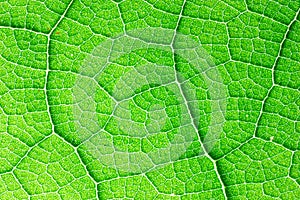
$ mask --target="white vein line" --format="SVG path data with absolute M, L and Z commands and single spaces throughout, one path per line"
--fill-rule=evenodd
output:
M 118 13 L 120 17 L 122 24 L 122 29 L 124 33 L 124 35 L 128 35 L 126 33 L 126 26 L 123 18 L 122 15 L 119 4 L 122 2 L 117 2 L 113 1 L 114 4 L 115 2 L 118 12 Z
M 284 42 L 287 40 L 287 36 L 290 30 L 290 28 L 297 19 L 298 16 L 300 11 L 300 8 L 299 8 L 295 15 L 294 19 L 291 22 L 287 27 L 287 29 L 282 40 L 280 44 L 278 53 L 273 65 L 271 69 L 272 71 L 272 85 L 268 91 L 267 94 L 263 100 L 262 99 L 261 107 L 259 115 L 255 124 L 255 128 L 253 136 L 242 143 L 237 147 L 233 149 L 229 152 L 223 156 L 217 159 L 218 160 L 222 159 L 223 158 L 227 155 L 238 149 L 242 146 L 247 143 L 251 140 L 258 137 L 255 136 L 258 129 L 258 124 L 260 121 L 262 117 L 263 113 L 263 108 L 267 99 L 269 96 L 273 88 L 277 85 L 275 82 L 275 68 L 277 64 L 280 57 L 281 50 L 283 47 Z M 283 148 L 287 149 L 286 147 Z M 289 150 L 292 151 L 293 153 L 293 150 Z M 276 144 L 278 145 L 277 142 Z
M 195 131 L 198 138 L 199 143 L 200 143 L 205 155 L 206 156 L 210 159 L 214 166 L 214 169 L 221 185 L 221 188 L 225 199 L 227 199 L 226 193 L 225 190 L 225 186 L 218 172 L 217 168 L 216 163 L 208 153 L 205 148 L 203 144 L 199 135 L 198 130 L 193 120 L 193 117 L 189 108 L 187 100 L 182 90 L 181 85 L 178 80 L 177 73 L 175 67 L 176 67 L 175 58 L 175 53 L 174 44 L 176 36 L 176 33 L 179 26 L 180 21 L 182 17 L 183 10 L 186 3 L 186 0 L 184 0 L 182 6 L 174 32 L 172 40 L 170 46 L 172 50 L 173 59 L 174 65 L 173 64 L 175 79 L 175 81 L 178 86 L 179 89 L 184 101 L 184 104 L 187 106 L 188 114 L 191 120 L 191 123 Z
M 28 145 L 24 142 L 14 135 L 9 134 L 8 131 L 8 126 L 10 126 L 6 124 L 6 132 L 4 132 L 4 135 L 7 135 L 12 138 L 16 140 L 25 146 L 28 147 Z M 0 105 L 0 116 L 3 115 L 5 116 L 6 120 L 6 122 L 8 122 L 8 118 L 9 114 L 8 116 Z M 1 98 L 3 96 L 1 95 L 0 95 Z M 4 173 L 0 173 L 0 175 L 2 174 Z M 3 134 L 3 132 L 0 133 Z M 2 82 L 1 80 L 0 82 Z M 8 134 L 5 134 L 6 133 Z
M 32 67 L 17 63 L 18 62 L 13 62 L 4 57 L 0 54 L 0 58 L 4 60 L 4 61 L 9 63 L 10 64 L 15 66 L 16 67 L 23 67 L 29 69 L 31 69 L 33 71 L 38 70 L 36 71 L 44 72 L 45 70 L 40 68 L 36 68 Z M 14 70 L 16 69 L 15 67 Z M 34 87 L 33 89 L 35 89 Z
M 264 99 L 263 98 L 262 105 L 260 111 L 260 113 L 258 119 L 256 123 L 256 126 L 254 134 L 256 134 L 258 128 L 258 124 L 262 116 L 263 112 L 263 108 L 265 104 L 266 101 L 275 85 L 275 68 L 277 64 L 280 57 L 281 51 L 283 47 L 283 45 L 287 38 L 287 36 L 290 30 L 290 28 L 297 19 L 300 9 L 298 9 L 297 13 L 296 13 L 294 18 L 288 26 L 283 38 L 279 46 L 279 50 L 277 56 L 271 69 L 272 71 L 272 85 Z
M 50 134 L 50 135 L 54 134 L 64 141 L 66 143 L 71 146 L 74 150 L 74 152 L 78 158 L 80 162 L 80 164 L 84 167 L 88 177 L 93 181 L 95 185 L 96 199 L 100 199 L 98 197 L 97 184 L 94 178 L 90 175 L 88 170 L 87 169 L 78 153 L 76 148 L 74 148 L 72 144 L 71 144 L 67 141 L 61 136 L 59 134 L 55 133 L 53 120 L 52 119 L 50 111 L 50 107 L 47 94 L 47 85 L 49 76 L 50 66 L 49 57 L 50 59 L 50 52 L 49 54 L 51 36 L 54 31 L 64 18 L 66 14 L 69 10 L 74 1 L 75 0 L 71 0 L 64 12 L 58 21 L 52 29 L 48 35 L 47 50 L 47 63 L 46 76 L 44 88 L 45 93 L 46 97 L 47 112 L 49 116 L 51 125 L 52 127 L 52 134 Z
M 20 186 L 23 191 L 27 194 L 28 198 L 27 199 L 29 200 L 30 198 L 30 193 L 29 195 L 28 191 L 26 191 L 22 184 L 21 184 L 19 180 L 14 173 L 11 173 L 13 177 Z
M 48 36 L 48 34 L 41 32 L 36 31 L 24 28 L 12 27 L 0 25 L 0 28 L 3 29 L 9 29 L 13 31 L 19 30 L 24 31 L 30 32 L 38 35 Z
M 105 88 L 100 85 L 95 78 L 82 74 L 71 71 L 63 71 L 54 69 L 50 71 L 54 72 L 63 73 L 68 73 L 73 75 L 78 76 L 82 78 L 86 78 L 86 79 L 90 80 L 96 85 L 108 96 L 116 103 L 119 101 L 114 98 L 116 97 L 114 97 L 109 93 L 108 92 Z
M 162 194 L 153 183 L 146 174 L 143 174 L 143 178 L 144 176 L 145 178 L 154 189 L 155 190 L 157 194 L 156 195 Z
M 289 167 L 288 170 L 289 168 L 288 177 L 292 179 L 298 184 L 296 180 L 296 179 L 291 176 L 291 170 L 293 166 L 293 161 L 295 154 L 295 152 L 292 152 L 290 163 Z
M 49 114 L 50 120 L 52 127 L 52 133 L 54 133 L 54 125 L 51 116 L 50 112 L 50 108 L 47 93 L 47 85 L 49 76 L 50 66 L 49 60 L 50 56 L 49 50 L 50 48 L 50 44 L 51 36 L 54 31 L 60 23 L 65 16 L 69 9 L 72 4 L 73 4 L 74 0 L 72 0 L 69 4 L 67 8 L 65 10 L 62 16 L 61 17 L 50 32 L 47 36 L 48 37 L 47 46 L 47 56 L 46 60 L 47 60 L 45 82 L 44 89 L 46 97 L 47 113 Z
M 215 161 L 209 156 L 204 147 L 198 134 L 198 131 L 193 122 L 193 118 L 188 107 L 188 105 L 182 90 L 178 80 L 177 77 L 175 67 L 175 52 L 173 47 L 175 38 L 176 36 L 176 32 L 178 28 L 180 21 L 183 16 L 183 10 L 186 3 L 186 0 L 184 0 L 182 5 L 181 9 L 176 26 L 174 30 L 174 33 L 170 46 L 172 50 L 174 63 L 174 66 L 173 66 L 175 74 L 175 82 L 178 86 L 180 90 L 180 92 L 184 100 L 184 102 L 187 107 L 188 112 L 189 116 L 192 121 L 191 123 L 195 130 L 197 134 L 198 139 L 204 151 L 206 156 L 213 162 L 215 171 L 216 171 L 216 175 L 217 175 L 220 182 L 225 199 L 227 199 L 225 191 L 225 187 L 218 173 Z M 122 21 L 124 34 L 126 35 L 125 23 L 124 22 L 119 8 L 119 4 L 117 4 L 118 10 L 120 16 Z M 155 186 L 153 185 L 149 179 L 148 180 L 153 187 L 157 190 Z M 145 177 L 148 177 L 144 174 L 146 173 L 143 173 Z
M 14 172 L 17 167 L 28 155 L 31 151 L 33 149 L 39 145 L 41 143 L 50 137 L 51 137 L 52 134 L 48 134 L 50 135 L 46 136 L 41 140 L 35 144 L 31 147 L 29 149 L 24 156 L 20 159 L 18 163 L 16 164 L 15 165 L 11 171 Z
M 177 14 L 173 13 L 160 9 L 156 7 L 155 6 L 155 5 L 154 5 L 150 3 L 146 0 L 141 0 L 152 8 L 152 9 L 163 13 L 169 15 L 177 16 Z M 158 1 L 154 2 L 154 4 L 157 2 Z
M 49 63 L 50 55 L 49 51 L 50 47 L 50 44 L 51 36 L 54 31 L 60 23 L 68 11 L 71 5 L 73 4 L 74 0 L 72 0 L 67 7 L 64 12 L 61 16 L 60 18 L 53 28 L 49 33 L 47 36 L 48 37 L 47 46 L 47 50 L 46 67 L 45 84 L 43 89 L 45 93 L 46 100 L 47 112 L 49 116 L 52 130 L 52 133 L 50 135 L 54 133 L 54 124 L 51 115 L 50 110 L 49 101 L 47 93 L 47 85 L 49 76 L 50 66 L 50 61 Z

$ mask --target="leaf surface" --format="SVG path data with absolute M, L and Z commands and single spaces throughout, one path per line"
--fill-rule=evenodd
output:
M 0 1 L 0 199 L 300 199 L 300 46 L 300 4 L 298 0 L 280 1 L 188 0 L 109 0 L 12 0 Z

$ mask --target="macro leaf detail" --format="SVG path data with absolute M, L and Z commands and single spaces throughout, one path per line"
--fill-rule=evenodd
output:
M 247 0 L 243 1 L 229 0 L 68 0 L 0 0 L 0 199 L 55 199 L 211 199 L 300 199 L 300 15 L 300 2 L 296 0 Z

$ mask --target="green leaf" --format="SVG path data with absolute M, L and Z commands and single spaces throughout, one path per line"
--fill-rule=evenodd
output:
M 300 38 L 300 2 L 296 0 L 248 0 L 244 1 L 226 0 L 110 0 L 0 0 L 0 199 L 65 199 L 69 200 L 82 199 L 300 199 Z

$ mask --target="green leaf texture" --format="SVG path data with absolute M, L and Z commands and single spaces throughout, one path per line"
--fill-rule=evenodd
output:
M 234 200 L 259 199 L 277 199 L 296 200 L 300 198 L 300 1 L 296 0 L 0 0 L 0 200 L 23 199 L 44 200 L 130 199 L 144 200 L 157 199 L 230 199 Z M 200 47 L 200 54 L 190 54 L 189 43 Z

